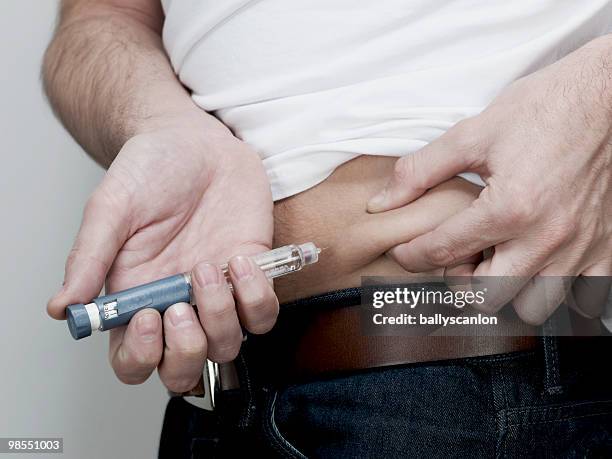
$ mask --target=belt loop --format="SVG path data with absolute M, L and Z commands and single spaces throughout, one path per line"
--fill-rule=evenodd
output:
M 558 342 L 558 337 L 554 335 L 554 328 L 549 320 L 543 324 L 541 337 L 544 363 L 544 393 L 549 396 L 561 395 L 563 392 L 563 388 L 561 384 L 560 365 Z

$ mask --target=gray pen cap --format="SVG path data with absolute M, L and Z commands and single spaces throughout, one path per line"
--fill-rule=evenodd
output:
M 90 318 L 86 308 L 84 304 L 75 304 L 68 306 L 66 310 L 68 327 L 71 334 L 74 339 L 77 340 L 91 335 L 92 329 Z

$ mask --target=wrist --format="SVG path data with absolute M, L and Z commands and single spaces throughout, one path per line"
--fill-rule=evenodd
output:
M 155 133 L 161 131 L 180 131 L 189 132 L 198 137 L 206 136 L 231 135 L 229 129 L 224 125 L 218 119 L 191 103 L 191 106 L 176 108 L 167 108 L 162 112 L 145 116 L 140 119 L 136 119 L 128 129 L 130 133 L 130 137 L 139 135 Z
M 129 139 L 130 144 L 145 151 L 152 149 L 166 151 L 178 160 L 190 162 L 195 166 L 199 164 L 204 167 L 225 167 L 234 168 L 237 161 L 243 164 L 250 161 L 262 162 L 259 155 L 249 146 L 234 136 L 230 129 L 213 116 L 194 105 L 194 110 L 169 111 L 159 116 L 149 116 L 145 122 L 138 125 L 137 129 Z
M 167 110 L 163 114 L 147 116 L 143 121 L 135 125 L 130 137 L 145 138 L 150 139 L 154 142 L 171 145 L 204 156 L 216 150 L 215 146 L 226 142 L 230 139 L 236 140 L 230 130 L 216 118 L 194 105 L 186 109 L 176 110 Z

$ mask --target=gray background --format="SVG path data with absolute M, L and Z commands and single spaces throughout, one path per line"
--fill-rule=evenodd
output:
M 5 0 L 0 3 L 0 53 L 2 65 L 0 72 L 0 150 L 2 157 L 0 168 L 0 278 L 2 297 L 0 325 L 0 437 L 15 436 L 64 437 L 64 455 L 51 457 L 86 458 L 149 458 L 155 456 L 167 394 L 155 374 L 147 384 L 127 387 L 116 380 L 107 360 L 107 336 L 100 334 L 77 343 L 69 336 L 65 323 L 51 320 L 45 313 L 46 300 L 61 286 L 64 260 L 79 224 L 83 204 L 102 175 L 102 170 L 89 160 L 54 118 L 43 97 L 39 78 L 41 58 L 52 31 L 56 13 L 56 2 L 51 0 Z

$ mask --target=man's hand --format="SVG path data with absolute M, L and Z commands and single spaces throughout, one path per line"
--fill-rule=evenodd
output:
M 107 291 L 112 292 L 181 272 L 193 270 L 193 288 L 198 308 L 199 320 L 191 306 L 183 304 L 173 306 L 161 317 L 156 310 L 144 310 L 137 314 L 128 326 L 111 331 L 110 359 L 117 376 L 126 384 L 142 383 L 158 365 L 161 379 L 169 389 L 179 392 L 192 388 L 197 382 L 207 357 L 220 362 L 232 360 L 238 353 L 243 338 L 240 323 L 251 332 L 262 333 L 271 329 L 278 312 L 278 302 L 270 284 L 261 270 L 246 257 L 234 257 L 229 264 L 237 300 L 236 304 L 217 265 L 236 255 L 248 255 L 268 250 L 272 244 L 273 222 L 272 215 L 273 205 L 268 181 L 258 155 L 219 124 L 219 128 L 212 130 L 206 114 L 201 112 L 202 123 L 190 115 L 189 119 L 175 119 L 151 133 L 135 136 L 126 143 L 86 205 L 80 230 L 66 265 L 65 284 L 61 290 L 48 304 L 49 314 L 58 319 L 63 318 L 65 305 L 87 301 L 98 295 L 107 275 Z
M 612 270 L 612 37 L 606 36 L 594 41 L 552 65 L 514 83 L 499 95 L 480 115 L 458 123 L 445 134 L 418 152 L 398 160 L 393 178 L 383 191 L 368 203 L 369 212 L 380 212 L 400 207 L 417 198 L 428 189 L 461 172 L 470 171 L 479 173 L 487 185 L 470 208 L 453 216 L 434 230 L 392 249 L 390 253 L 406 270 L 417 272 L 443 266 L 451 266 L 490 247 L 494 247 L 494 254 L 461 274 L 480 276 L 519 276 L 515 282 L 508 282 L 490 298 L 488 311 L 493 312 L 514 298 L 513 304 L 519 316 L 528 323 L 540 324 L 552 313 L 563 297 L 567 285 L 559 281 L 555 293 L 547 292 L 548 303 L 534 305 L 539 298 L 537 285 L 527 281 L 535 276 L 610 276 Z
M 237 300 L 236 305 L 216 265 L 237 254 L 251 254 L 269 249 L 272 241 L 272 201 L 267 178 L 257 153 L 234 137 L 220 122 L 197 107 L 175 75 L 162 44 L 161 34 L 164 17 L 159 0 L 62 0 L 57 29 L 44 57 L 43 74 L 44 88 L 57 115 L 90 156 L 110 170 L 88 202 L 76 242 L 66 264 L 65 287 L 48 303 L 48 312 L 60 320 L 68 303 L 88 301 L 98 295 L 106 277 L 109 292 L 192 269 L 193 291 L 198 305 L 199 321 L 191 307 L 183 303 L 169 308 L 162 319 L 156 311 L 146 310 L 134 316 L 127 328 L 111 330 L 110 360 L 120 380 L 131 384 L 143 382 L 158 365 L 161 378 L 168 388 L 179 393 L 193 387 L 200 377 L 206 356 L 220 362 L 230 360 L 238 353 L 242 337 L 240 325 L 257 334 L 272 327 L 279 305 L 266 276 L 245 257 L 230 261 L 230 272 Z

